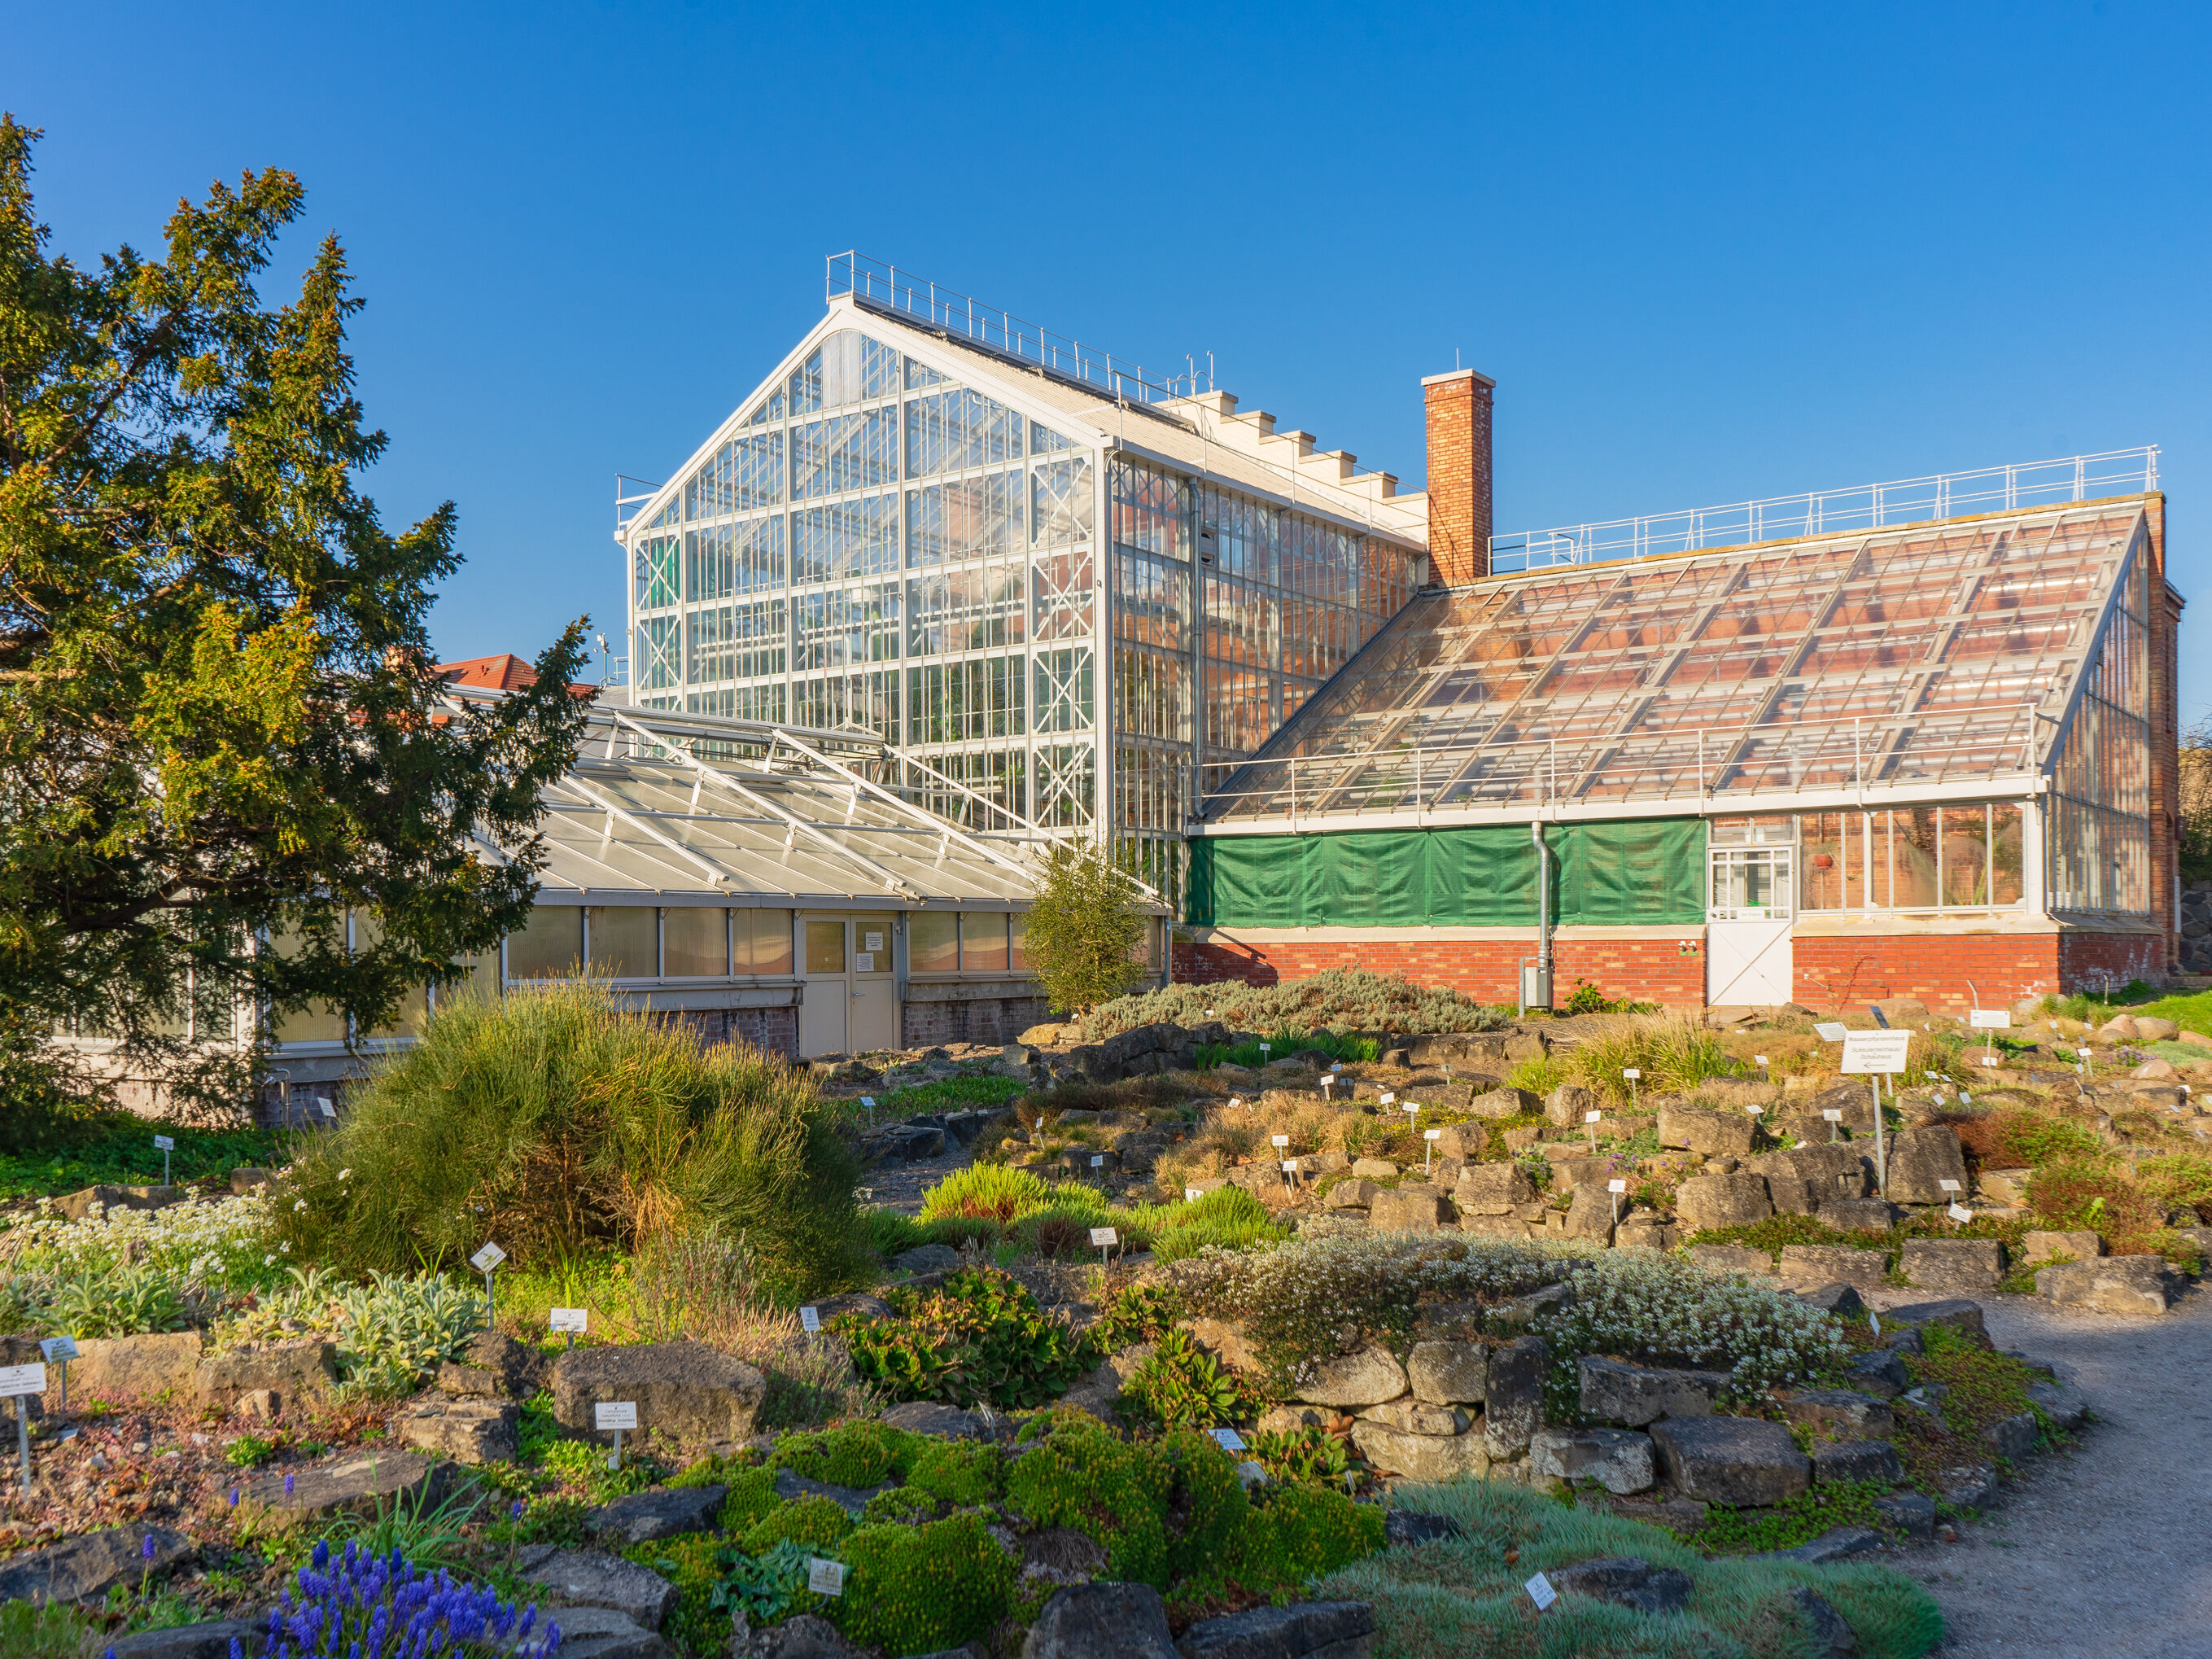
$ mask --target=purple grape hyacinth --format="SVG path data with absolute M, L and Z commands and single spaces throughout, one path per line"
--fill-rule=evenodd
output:
M 350 1542 L 335 1554 L 326 1540 L 317 1543 L 309 1565 L 298 1571 L 299 1600 L 295 1603 L 287 1588 L 271 1613 L 258 1656 L 234 1650 L 230 1659 L 459 1659 L 470 1652 L 495 1645 L 514 1659 L 550 1659 L 561 1642 L 558 1624 L 548 1621 L 540 1637 L 531 1640 L 538 1609 L 502 1602 L 489 1588 L 456 1583 L 446 1569 L 426 1573 L 407 1562 L 398 1548 L 380 1556 Z

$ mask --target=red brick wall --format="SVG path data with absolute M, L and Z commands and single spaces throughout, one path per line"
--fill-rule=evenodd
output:
M 2109 985 L 2116 988 L 2138 978 L 2156 982 L 2166 971 L 2168 959 L 2168 934 L 2141 935 L 2087 933 L 2062 934 L 2059 951 L 2060 977 L 2065 991 L 2098 991 Z
M 2179 934 L 2174 929 L 2179 820 L 2178 641 L 2182 600 L 2170 590 L 2166 575 L 2165 496 L 2155 492 L 2146 498 L 2146 520 L 2152 556 L 2149 587 L 2148 692 L 2147 713 L 2151 747 L 2149 848 L 2152 913 L 2164 934 L 2162 959 L 2148 977 L 2155 977 L 2179 963 Z
M 1532 940 L 1322 941 L 1246 945 L 1179 941 L 1175 945 L 1175 979 L 1200 983 L 1236 980 L 1260 986 L 1308 977 L 1332 969 L 1358 969 L 1401 975 L 1417 984 L 1451 988 L 1483 1001 L 1510 1003 L 1517 1000 L 1519 964 L 1535 953 Z M 1692 929 L 1681 939 L 1554 939 L 1554 995 L 1563 1000 L 1580 978 L 1611 996 L 1700 1006 L 1705 1000 L 1705 962 L 1699 930 Z
M 1488 540 L 1492 532 L 1492 382 L 1471 370 L 1430 378 L 1423 383 L 1426 413 L 1428 544 L 1432 580 L 1446 586 L 1462 586 L 1488 576 Z
M 1916 997 L 1936 1011 L 1971 1008 L 1976 991 L 1984 1007 L 2003 1007 L 2023 998 L 2062 989 L 2058 933 L 1984 933 L 1794 938 L 1792 944 L 1796 1001 L 1817 1010 L 1854 1007 L 1890 997 Z

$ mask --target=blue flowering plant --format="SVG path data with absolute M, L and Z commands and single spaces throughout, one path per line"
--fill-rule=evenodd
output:
M 327 1542 L 317 1543 L 310 1564 L 299 1569 L 296 1601 L 288 1587 L 270 1614 L 265 1637 L 252 1655 L 234 1638 L 229 1659 L 482 1659 L 495 1650 L 510 1659 L 550 1659 L 561 1645 L 561 1627 L 550 1620 L 538 1626 L 537 1608 L 501 1601 L 490 1588 L 457 1583 L 448 1571 L 423 1571 L 410 1563 L 398 1548 L 380 1555 L 350 1542 L 335 1554 Z

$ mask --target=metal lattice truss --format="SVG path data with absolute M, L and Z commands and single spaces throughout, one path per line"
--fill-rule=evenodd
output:
M 593 902 L 656 892 L 671 902 L 844 905 L 860 898 L 897 906 L 968 902 L 1027 903 L 1034 894 L 1032 853 L 1051 835 L 869 733 L 811 729 L 604 704 L 592 711 L 585 743 L 568 774 L 544 792 L 547 862 L 540 883 L 544 902 Z M 987 810 L 988 833 L 968 831 L 907 800 L 890 780 L 918 775 Z M 500 695 L 454 690 L 455 702 Z
M 2148 535 L 2142 502 L 2130 501 L 1548 572 L 1419 596 L 1202 807 L 1218 828 L 1409 813 L 1466 821 L 1530 815 L 1614 817 L 1693 810 L 1720 797 L 1748 811 L 1760 795 L 1809 806 L 1813 794 L 1911 793 L 1930 799 L 2032 779 L 2045 767 L 2129 558 Z

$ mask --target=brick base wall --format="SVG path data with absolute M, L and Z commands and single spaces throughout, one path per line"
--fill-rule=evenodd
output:
M 924 1048 L 952 1042 L 1010 1043 L 1029 1027 L 1043 1023 L 1050 1017 L 1048 1000 L 1040 996 L 1023 998 L 991 998 L 907 1002 L 903 1006 L 902 1043 L 909 1048 Z
M 2168 972 L 2168 951 L 2166 935 L 2070 933 L 2061 936 L 2059 957 L 2060 978 L 2067 992 L 2092 992 L 2118 988 L 2138 977 L 2156 984 Z
M 1983 1007 L 2005 1007 L 2024 998 L 2069 988 L 2063 987 L 2057 933 L 2023 934 L 1916 934 L 1860 937 L 1797 937 L 1792 940 L 1795 1000 L 1815 1010 L 1863 1008 L 1867 1003 L 1894 997 L 1916 997 L 1935 1012 L 1960 1012 L 1972 1008 L 1977 992 Z
M 687 1026 L 702 1043 L 742 1042 L 795 1061 L 798 1057 L 798 1009 L 791 1006 L 715 1010 L 681 1010 L 660 1012 L 653 1016 L 661 1022 Z
M 1260 986 L 1308 977 L 1334 969 L 1360 969 L 1402 975 L 1418 985 L 1449 988 L 1487 1003 L 1516 1002 L 1520 963 L 1535 954 L 1534 940 L 1326 941 L 1246 945 L 1179 940 L 1175 945 L 1174 978 L 1180 982 L 1201 983 L 1237 981 Z M 1705 960 L 1700 937 L 1690 932 L 1681 940 L 1640 939 L 1554 940 L 1554 995 L 1564 1000 L 1580 978 L 1609 995 L 1675 1005 L 1702 1005 L 1705 999 Z

